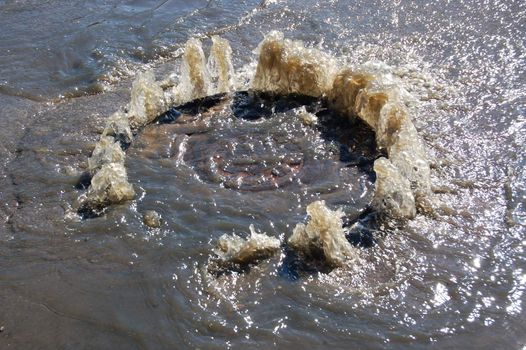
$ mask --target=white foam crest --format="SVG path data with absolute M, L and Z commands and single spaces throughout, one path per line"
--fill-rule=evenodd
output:
M 143 223 L 147 226 L 151 228 L 158 228 L 161 226 L 162 220 L 161 215 L 157 212 L 153 210 L 147 210 L 143 215 Z
M 206 64 L 206 58 L 201 43 L 198 39 L 190 38 L 185 45 L 179 85 L 174 90 L 175 99 L 176 103 L 184 103 L 195 99 L 204 97 L 209 95 L 211 91 L 210 76 Z
M 92 208 L 98 208 L 106 206 L 108 203 L 117 204 L 134 198 L 135 194 L 133 187 L 128 181 L 126 170 L 123 163 L 110 163 L 108 164 L 104 164 L 91 180 L 91 184 L 87 193 L 87 204 Z
M 327 207 L 324 201 L 315 201 L 307 206 L 307 212 L 310 218 L 307 225 L 300 223 L 294 228 L 293 235 L 289 238 L 288 243 L 294 249 L 308 256 L 312 255 L 313 252 L 320 249 L 324 252 L 325 258 L 328 264 L 335 267 L 342 266 L 349 262 L 359 258 L 359 251 L 351 245 L 346 238 L 343 228 L 342 216 L 345 214 L 340 210 L 333 211 Z
M 129 144 L 133 139 L 133 135 L 129 121 L 128 117 L 125 113 L 121 111 L 117 111 L 108 118 L 106 124 L 105 128 L 103 132 L 102 137 L 107 136 L 111 136 L 125 143 Z
M 125 154 L 121 148 L 119 143 L 115 141 L 113 137 L 106 136 L 102 136 L 99 141 L 95 146 L 92 156 L 88 159 L 88 167 L 91 174 L 95 174 L 99 170 L 101 169 L 103 165 L 111 163 L 124 163 L 125 158 Z
M 232 55 L 232 50 L 228 41 L 218 36 L 212 36 L 212 44 L 207 65 L 213 85 L 212 89 L 214 93 L 222 93 L 231 92 L 235 84 L 234 79 L 235 75 L 231 57 Z
M 398 169 L 401 174 L 410 181 L 416 200 L 422 205 L 425 197 L 430 196 L 431 191 L 430 172 L 429 162 L 421 139 L 420 139 L 414 126 L 407 118 L 401 125 L 399 130 L 395 135 L 393 144 L 388 149 L 388 154 L 391 161 Z
M 165 111 L 166 105 L 164 93 L 158 82 L 156 82 L 153 72 L 148 71 L 138 73 L 132 84 L 131 95 L 131 99 L 129 107 L 128 116 L 131 127 L 135 129 L 143 126 L 151 122 L 160 114 Z
M 235 234 L 221 236 L 214 251 L 216 254 L 223 262 L 241 264 L 247 264 L 256 262 L 258 260 L 270 257 L 279 250 L 280 242 L 277 238 L 269 236 L 265 234 L 256 232 L 253 225 L 250 225 L 250 236 L 245 239 Z
M 358 116 L 363 120 L 375 131 L 378 148 L 386 150 L 392 165 L 397 168 L 397 178 L 408 180 L 415 198 L 421 207 L 424 206 L 425 198 L 431 194 L 430 169 L 424 146 L 409 116 L 401 95 L 405 94 L 400 89 L 392 77 L 374 76 L 375 70 L 358 72 L 348 69 L 344 69 L 335 76 L 332 90 L 328 94 L 330 102 L 338 110 L 350 116 Z M 402 212 L 410 214 L 412 210 Z
M 335 60 L 327 54 L 319 50 L 305 47 L 301 41 L 285 40 L 282 32 L 272 31 L 264 39 L 258 47 L 259 59 L 252 85 L 253 90 L 274 92 L 281 94 L 297 93 L 317 97 L 321 97 L 330 87 L 332 83 L 332 76 L 335 69 Z
M 401 175 L 397 167 L 388 159 L 382 157 L 376 160 L 374 164 L 374 170 L 376 174 L 375 189 L 373 205 L 376 209 L 387 214 L 392 217 L 397 218 L 413 218 L 416 214 L 415 200 L 408 180 Z

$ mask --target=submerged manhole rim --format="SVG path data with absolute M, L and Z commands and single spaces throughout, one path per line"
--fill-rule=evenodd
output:
M 252 91 L 259 93 L 268 93 L 280 95 L 299 94 L 326 101 L 334 110 L 344 116 L 360 118 L 375 131 L 378 147 L 384 150 L 390 158 L 380 158 L 375 161 L 376 184 L 374 208 L 393 218 L 411 219 L 416 215 L 416 208 L 425 206 L 426 200 L 430 193 L 429 167 L 423 143 L 420 139 L 396 88 L 383 82 L 383 77 L 366 71 L 355 71 L 345 67 L 334 74 L 334 64 L 331 57 L 316 49 L 305 48 L 301 42 L 286 40 L 280 32 L 272 32 L 260 43 L 258 64 L 252 82 Z M 127 108 L 117 112 L 109 118 L 106 128 L 89 161 L 89 167 L 93 177 L 87 192 L 81 199 L 81 207 L 85 211 L 91 208 L 98 211 L 114 203 L 120 203 L 134 198 L 133 186 L 128 182 L 124 165 L 125 153 L 116 147 L 117 143 L 128 145 L 133 141 L 133 133 L 157 120 L 160 115 L 173 106 L 206 96 L 232 92 L 234 72 L 231 62 L 231 48 L 226 40 L 214 36 L 208 65 L 200 41 L 191 38 L 186 44 L 183 59 L 181 82 L 177 85 L 165 81 L 160 83 L 156 82 L 152 72 L 139 73 L 132 86 L 131 102 Z M 115 141 L 112 145 L 110 137 Z
M 194 172 L 200 181 L 225 188 L 241 191 L 266 191 L 278 189 L 321 181 L 326 176 L 321 168 L 328 166 L 335 169 L 355 167 L 360 175 L 372 179 L 372 165 L 378 155 L 374 141 L 374 135 L 360 119 L 352 122 L 339 118 L 317 99 L 294 96 L 285 97 L 264 95 L 242 91 L 226 95 L 217 104 L 220 108 L 211 107 L 199 108 L 200 103 L 208 104 L 208 98 L 173 107 L 144 130 L 148 138 L 140 143 L 144 148 L 157 133 L 178 135 L 173 141 L 176 148 L 172 152 L 177 159 L 176 165 L 184 165 Z M 160 126 L 162 131 L 156 131 L 156 125 Z M 265 110 L 259 110 L 264 103 Z M 254 116 L 259 113 L 259 120 Z
M 399 89 L 385 78 L 382 73 L 337 66 L 334 59 L 320 50 L 305 47 L 301 42 L 284 39 L 281 32 L 270 32 L 258 47 L 259 55 L 257 68 L 251 82 L 251 92 L 279 95 L 299 94 L 322 100 L 344 118 L 359 118 L 375 132 L 377 147 L 385 152 L 388 156 L 376 159 L 373 167 L 376 177 L 372 208 L 386 217 L 403 220 L 415 218 L 417 208 L 423 211 L 430 210 L 430 168 L 423 142 L 420 138 L 401 98 Z M 131 101 L 128 107 L 113 114 L 108 120 L 107 126 L 88 163 L 93 176 L 87 192 L 81 197 L 79 211 L 87 214 L 103 211 L 109 205 L 134 199 L 135 193 L 133 187 L 128 181 L 124 164 L 125 154 L 120 145 L 128 146 L 133 140 L 133 132 L 137 133 L 141 128 L 158 120 L 159 115 L 170 118 L 170 112 L 165 113 L 173 106 L 209 96 L 232 93 L 234 73 L 231 58 L 232 51 L 228 41 L 214 36 L 209 58 L 207 63 L 200 41 L 191 38 L 186 44 L 182 62 L 180 81 L 177 85 L 169 81 L 157 82 L 152 72 L 139 73 L 132 85 Z M 326 225 L 336 225 L 332 237 L 319 237 L 318 242 L 329 238 L 333 243 L 339 241 L 339 251 L 324 253 L 336 265 L 341 264 L 343 257 L 352 255 L 345 242 L 341 218 L 334 219 L 341 212 L 329 210 L 323 202 L 313 202 L 307 208 L 312 219 L 319 216 L 315 221 L 329 221 Z M 238 258 L 245 246 L 252 247 L 266 241 L 253 233 L 244 243 L 234 238 L 224 240 L 227 251 L 218 254 L 225 260 Z M 297 227 L 289 240 L 300 242 L 310 234 L 308 226 Z M 275 248 L 276 242 L 270 240 L 269 245 Z M 266 252 L 264 243 L 260 248 Z M 257 243 L 250 241 L 256 237 Z

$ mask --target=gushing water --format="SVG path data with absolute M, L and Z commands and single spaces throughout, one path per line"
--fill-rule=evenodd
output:
M 393 2 L 299 1 L 193 2 L 121 3 L 11 2 L 0 8 L 0 27 L 4 36 L 0 58 L 1 150 L 4 156 L 0 169 L 0 299 L 4 301 L 0 315 L 0 348 L 235 348 L 239 347 L 380 348 L 522 348 L 524 343 L 524 144 L 524 6 L 518 2 Z M 297 250 L 291 242 L 295 229 L 310 244 Z

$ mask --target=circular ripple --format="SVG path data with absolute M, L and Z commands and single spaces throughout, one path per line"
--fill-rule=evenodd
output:
M 298 177 L 304 166 L 306 155 L 299 144 L 295 143 L 293 139 L 284 139 L 268 136 L 267 131 L 255 129 L 245 133 L 238 130 L 230 132 L 227 139 L 222 135 L 214 135 L 202 134 L 190 137 L 184 159 L 187 164 L 191 165 L 202 178 L 210 182 L 219 183 L 228 188 L 243 190 L 265 190 L 284 187 Z
M 196 193 L 213 194 L 213 202 L 219 207 L 229 208 L 231 203 L 229 191 L 237 192 L 235 197 L 256 212 L 263 211 L 277 220 L 285 220 L 292 210 L 299 215 L 305 215 L 300 206 L 316 200 L 325 200 L 328 205 L 342 207 L 350 219 L 354 220 L 366 209 L 372 198 L 374 190 L 374 174 L 372 167 L 377 155 L 374 133 L 359 120 L 350 120 L 332 112 L 323 102 L 304 96 L 275 97 L 241 92 L 233 95 L 213 96 L 176 107 L 158 118 L 157 122 L 144 128 L 136 137 L 128 153 L 127 165 L 131 182 L 140 182 L 148 200 L 171 204 L 175 197 L 178 203 L 187 199 L 194 200 Z M 318 117 L 317 125 L 304 125 L 297 107 L 304 107 Z M 250 195 L 258 191 L 257 197 Z
M 183 159 L 186 164 L 194 169 L 198 176 L 204 181 L 237 190 L 261 191 L 287 187 L 291 184 L 303 184 L 333 181 L 335 184 L 340 182 L 339 177 L 348 175 L 349 171 L 344 168 L 351 166 L 361 167 L 364 172 L 371 172 L 371 166 L 376 154 L 373 134 L 362 124 L 356 121 L 354 125 L 327 110 L 321 103 L 308 97 L 294 96 L 276 98 L 239 93 L 233 99 L 220 102 L 213 108 L 202 101 L 181 107 L 179 117 L 170 121 L 184 125 L 191 121 L 195 124 L 197 120 L 210 120 L 199 128 L 187 132 L 188 137 L 185 143 Z M 304 125 L 295 107 L 305 106 L 312 111 L 318 110 L 319 124 L 313 127 Z

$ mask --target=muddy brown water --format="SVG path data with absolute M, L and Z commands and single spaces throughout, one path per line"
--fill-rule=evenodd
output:
M 525 290 L 526 286 L 525 237 L 525 31 L 526 6 L 522 2 L 310 1 L 198 1 L 72 2 L 0 1 L 0 208 L 0 349 L 53 349 L 292 348 L 433 348 L 522 349 L 526 342 Z M 206 263 L 218 237 L 225 233 L 247 234 L 249 225 L 276 237 L 287 238 L 297 222 L 305 221 L 305 206 L 318 198 L 355 216 L 367 205 L 373 184 L 371 177 L 352 153 L 342 161 L 341 138 L 301 124 L 289 108 L 252 119 L 251 114 L 237 117 L 221 107 L 197 116 L 192 112 L 175 122 L 146 126 L 127 151 L 127 171 L 138 195 L 135 201 L 112 207 L 101 217 L 80 221 L 72 206 L 83 191 L 75 188 L 108 115 L 128 102 L 131 74 L 148 66 L 161 78 L 176 70 L 178 50 L 189 37 L 220 33 L 232 43 L 236 71 L 248 71 L 255 61 L 254 49 L 264 34 L 274 29 L 335 54 L 350 65 L 371 61 L 396 76 L 401 87 L 414 97 L 409 107 L 415 124 L 423 138 L 433 164 L 432 179 L 437 195 L 450 215 L 420 216 L 404 225 L 376 226 L 376 243 L 360 251 L 365 263 L 357 268 L 295 274 L 286 250 L 244 273 L 225 274 L 216 279 L 206 273 Z M 164 219 L 160 229 L 150 229 L 142 224 L 142 212 L 155 209 Z M 360 142 L 359 153 L 371 148 Z

